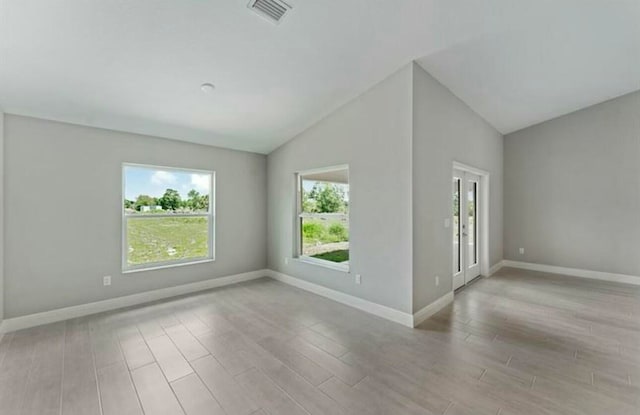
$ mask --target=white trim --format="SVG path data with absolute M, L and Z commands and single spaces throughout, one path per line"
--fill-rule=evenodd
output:
M 491 268 L 489 270 L 489 274 L 486 276 L 489 277 L 494 274 L 502 268 L 504 267 L 504 260 L 502 260 L 491 266 Z
M 205 212 L 206 213 L 182 213 L 160 214 L 154 214 L 156 213 L 148 214 L 124 214 L 128 218 L 152 219 L 154 218 L 168 218 L 201 217 L 208 217 L 211 215 Z
M 350 269 L 348 265 L 343 264 L 311 257 L 304 255 L 300 256 L 291 260 L 301 263 L 328 268 L 337 271 L 349 274 L 350 273 Z
M 124 296 L 80 305 L 68 307 L 32 314 L 13 318 L 5 319 L 0 326 L 0 332 L 4 333 L 45 324 L 61 321 L 93 314 L 141 304 L 209 289 L 255 279 L 268 276 L 270 271 L 264 269 L 201 281 Z
M 449 292 L 412 315 L 398 310 L 306 281 L 269 269 L 264 269 L 245 273 L 216 278 L 198 282 L 160 289 L 74 306 L 7 319 L 0 324 L 0 340 L 4 333 L 41 325 L 142 304 L 173 297 L 265 277 L 269 277 L 276 280 L 313 293 L 385 319 L 412 328 L 424 321 L 453 301 L 453 292 Z
M 177 172 L 184 172 L 184 171 L 200 173 L 205 174 L 210 174 L 215 171 L 204 169 L 190 168 L 160 165 L 129 162 L 122 162 L 123 166 L 129 166 L 134 167 L 145 168 L 151 170 L 169 170 Z
M 453 168 L 456 169 L 465 171 L 476 175 L 483 176 L 489 176 L 490 174 L 489 172 L 469 165 L 453 160 Z
M 194 259 L 184 260 L 184 262 L 174 262 L 168 263 L 164 262 L 158 263 L 163 265 L 152 266 L 148 266 L 137 268 L 129 268 L 122 271 L 122 274 L 126 274 L 142 272 L 164 269 L 184 266 L 201 264 L 215 262 L 215 259 L 211 258 L 206 258 L 204 259 Z
M 342 165 L 337 165 L 325 167 L 309 169 L 307 169 L 294 172 L 298 175 L 303 175 L 316 174 L 330 172 L 338 170 L 349 170 L 349 164 L 340 164 Z
M 446 306 L 452 302 L 454 298 L 454 292 L 449 292 L 423 308 L 413 314 L 413 327 L 415 327 L 432 316 Z
M 409 327 L 413 327 L 413 322 L 414 318 L 412 314 L 407 313 L 354 296 L 347 294 L 297 278 L 277 271 L 269 270 L 269 276 L 276 280 L 330 299 L 335 301 L 380 317 L 403 325 Z
M 502 266 L 550 273 L 570 276 L 619 283 L 623 283 L 635 285 L 640 285 L 640 276 L 629 275 L 604 272 L 564 267 L 541 264 L 507 260 L 502 261 Z

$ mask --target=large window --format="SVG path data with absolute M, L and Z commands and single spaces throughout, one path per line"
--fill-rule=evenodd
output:
M 297 244 L 299 258 L 335 268 L 349 270 L 349 174 L 347 166 L 336 167 L 298 173 L 298 212 L 297 216 L 298 230 Z
M 214 260 L 214 193 L 215 173 L 210 171 L 191 170 L 142 165 L 124 164 L 123 169 L 123 266 L 124 272 Z

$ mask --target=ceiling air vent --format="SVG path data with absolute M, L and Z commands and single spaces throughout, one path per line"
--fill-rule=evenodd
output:
M 248 6 L 249 8 L 261 16 L 276 24 L 280 23 L 280 22 L 288 11 L 291 10 L 291 6 L 281 1 L 277 0 L 251 0 Z

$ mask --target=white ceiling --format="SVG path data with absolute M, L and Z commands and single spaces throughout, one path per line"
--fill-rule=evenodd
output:
M 278 146 L 415 58 L 420 64 L 504 134 L 640 88 L 640 0 L 631 0 L 290 0 L 293 10 L 278 27 L 249 12 L 245 0 L 0 0 L 0 105 L 7 112 L 265 153 Z M 215 83 L 216 91 L 207 95 L 198 88 L 205 82 Z
M 500 131 L 506 134 L 619 96 L 640 89 L 640 0 L 628 1 L 596 1 L 590 0 L 572 8 L 550 7 L 543 16 L 531 16 L 537 24 L 517 27 L 471 39 L 425 57 L 418 59 L 418 63 Z
M 318 172 L 314 173 L 304 173 L 302 177 L 306 180 L 318 181 L 323 182 L 332 182 L 336 183 L 349 184 L 349 175 L 348 168 L 342 168 L 344 169 Z

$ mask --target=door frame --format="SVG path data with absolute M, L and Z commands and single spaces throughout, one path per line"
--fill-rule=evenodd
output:
M 480 177 L 479 187 L 481 189 L 478 196 L 478 205 L 480 213 L 478 220 L 479 246 L 480 276 L 489 276 L 490 272 L 489 238 L 490 230 L 489 224 L 490 220 L 490 173 L 486 171 L 454 160 L 453 163 L 450 176 L 451 178 L 455 170 L 459 170 L 473 174 Z M 451 248 L 453 245 L 453 232 L 450 232 L 450 242 L 449 247 L 452 259 L 448 262 L 453 266 L 453 253 Z M 450 274 L 453 276 L 453 267 Z M 452 280 L 452 291 L 453 289 L 453 277 Z

